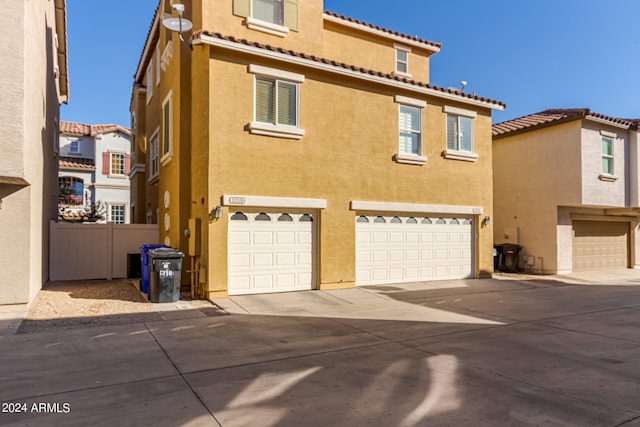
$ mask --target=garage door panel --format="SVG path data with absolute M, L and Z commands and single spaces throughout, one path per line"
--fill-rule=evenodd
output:
M 473 255 L 474 249 L 472 218 L 424 218 L 416 219 L 412 217 L 396 216 L 367 216 L 361 215 L 356 222 L 356 285 L 444 279 L 464 278 L 472 276 L 474 262 Z
M 228 236 L 228 289 L 230 295 L 288 291 L 309 289 L 313 288 L 314 272 L 314 243 L 315 235 L 312 215 L 294 214 L 283 212 L 267 212 L 265 213 L 244 213 L 231 215 Z
M 573 271 L 619 268 L 628 268 L 629 253 L 628 249 L 629 241 L 629 223 L 613 221 L 583 221 L 575 220 L 573 224 Z

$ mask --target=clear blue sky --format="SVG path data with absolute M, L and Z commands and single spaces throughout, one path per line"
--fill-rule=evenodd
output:
M 640 32 L 637 21 L 637 0 L 539 0 L 534 2 L 506 0 L 405 0 L 399 8 L 387 0 L 324 0 L 325 9 L 403 33 L 442 43 L 442 50 L 431 59 L 431 84 L 444 87 L 457 86 L 462 79 L 469 83 L 465 91 L 508 103 L 506 111 L 494 113 L 494 123 L 529 114 L 548 108 L 588 108 L 606 115 L 625 118 L 640 118 L 640 86 L 637 81 L 640 68 Z M 62 119 L 90 124 L 111 123 L 129 126 L 129 104 L 133 76 L 158 0 L 115 0 L 103 1 L 67 0 L 70 80 L 70 103 L 62 108 Z

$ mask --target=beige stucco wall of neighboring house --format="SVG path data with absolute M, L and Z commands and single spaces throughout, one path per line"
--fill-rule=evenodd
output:
M 209 84 L 208 117 L 208 168 L 193 170 L 196 174 L 208 175 L 208 210 L 220 204 L 222 196 L 231 194 L 322 199 L 327 201 L 327 208 L 319 211 L 319 289 L 352 287 L 355 282 L 355 211 L 349 209 L 352 200 L 483 207 L 483 215 L 492 215 L 491 117 L 488 109 L 477 108 L 478 116 L 473 120 L 475 152 L 480 156 L 476 163 L 445 159 L 440 155 L 446 149 L 446 117 L 443 100 L 386 87 L 369 84 L 336 75 L 289 65 L 285 70 L 305 75 L 305 81 L 300 84 L 300 128 L 306 132 L 301 141 L 248 134 L 244 127 L 253 120 L 253 97 L 254 75 L 248 72 L 249 63 L 276 68 L 283 66 L 275 62 L 232 54 L 214 48 L 208 65 L 209 73 L 200 77 L 208 80 Z M 423 111 L 423 154 L 429 158 L 424 167 L 395 163 L 392 158 L 398 149 L 398 107 L 393 95 L 421 97 L 428 102 Z M 228 218 L 234 208 L 224 208 L 224 217 L 208 227 L 208 272 L 210 297 L 227 292 L 227 240 Z M 477 275 L 492 272 L 492 227 L 477 227 Z M 451 106 L 469 108 L 452 101 Z
M 59 94 L 53 68 L 55 49 L 56 23 L 54 5 L 64 3 L 44 0 L 35 0 L 27 2 L 5 2 L 0 20 L 0 53 L 12 72 L 0 74 L 0 88 L 5 96 L 0 112 L 0 147 L 4 153 L 0 162 L 0 195 L 2 202 L 0 213 L 0 250 L 6 255 L 0 258 L 0 269 L 3 273 L 0 279 L 0 304 L 28 303 L 48 278 L 48 222 L 56 217 L 57 193 L 57 163 L 54 156 L 54 147 L 57 143 L 59 112 Z
M 494 240 L 496 244 L 505 243 L 515 243 L 523 246 L 523 255 L 536 257 L 535 271 L 542 268 L 544 273 L 552 273 L 565 268 L 564 261 L 559 264 L 559 251 L 571 247 L 571 223 L 565 221 L 559 222 L 558 213 L 558 206 L 579 206 L 581 202 L 582 188 L 581 175 L 582 169 L 581 150 L 581 120 L 570 122 L 502 138 L 495 139 L 493 145 L 494 175 Z

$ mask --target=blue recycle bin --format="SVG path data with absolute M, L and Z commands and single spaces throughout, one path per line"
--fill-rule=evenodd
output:
M 159 248 L 169 248 L 169 246 L 162 244 L 144 244 L 140 246 L 141 260 L 141 291 L 148 294 L 150 285 L 150 273 L 149 256 L 148 251 Z

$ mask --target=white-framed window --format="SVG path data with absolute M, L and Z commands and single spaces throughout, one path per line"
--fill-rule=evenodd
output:
M 444 111 L 446 114 L 446 150 L 444 154 L 445 158 L 457 160 L 474 161 L 478 160 L 478 155 L 474 152 L 473 121 L 478 114 L 474 111 L 466 110 L 458 108 L 445 106 Z
M 239 16 L 246 17 L 245 24 L 248 28 L 281 37 L 286 37 L 290 30 L 294 31 L 298 31 L 298 0 L 233 0 L 233 14 Z
M 423 156 L 423 146 L 422 112 L 426 105 L 426 101 L 400 96 L 395 96 L 395 102 L 399 104 L 398 109 L 398 130 L 399 136 L 398 151 L 394 159 L 399 163 L 405 163 L 421 165 L 425 164 L 427 160 L 426 156 Z
M 249 127 L 250 133 L 296 139 L 300 139 L 304 135 L 304 131 L 299 126 L 299 91 L 300 83 L 304 81 L 304 76 L 297 74 L 255 65 L 250 65 L 249 71 L 255 74 L 254 83 L 254 117 Z
M 76 141 L 70 141 L 69 149 L 69 153 L 72 154 L 79 154 L 80 152 L 80 146 L 79 141 L 75 140 Z
M 120 224 L 124 224 L 125 222 L 126 208 L 126 204 L 109 204 L 109 222 Z
M 274 24 L 284 26 L 284 13 L 283 0 L 251 0 L 251 16 L 256 19 Z
M 159 172 L 159 143 L 158 139 L 159 135 L 159 130 L 156 130 L 152 136 L 149 141 L 149 180 L 151 180 L 158 176 Z
M 421 155 L 422 130 L 421 109 L 405 105 L 399 105 L 399 153 L 406 154 Z
M 156 86 L 160 85 L 161 74 L 160 69 L 161 71 L 161 59 L 160 50 L 159 46 L 156 46 L 156 54 L 155 58 L 156 70 Z
M 125 153 L 110 152 L 110 175 L 125 175 Z
M 411 51 L 411 49 L 407 47 L 398 45 L 394 45 L 395 49 L 395 70 L 394 74 L 402 76 L 411 77 L 411 75 L 409 72 L 409 54 Z
M 613 138 L 606 136 L 602 136 L 601 141 L 601 156 L 602 158 L 601 162 L 602 166 L 601 170 L 602 174 L 609 175 L 614 175 L 614 157 L 613 142 Z
M 153 66 L 153 61 L 150 61 L 150 62 L 147 67 L 146 76 L 146 100 L 148 104 L 153 95 L 153 84 L 154 86 L 153 71 L 154 67 Z
M 173 144 L 172 137 L 172 116 L 173 118 L 172 109 L 172 93 L 171 90 L 163 102 L 162 107 L 162 125 L 161 148 L 161 161 L 163 165 L 171 161 Z

